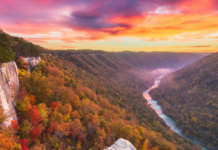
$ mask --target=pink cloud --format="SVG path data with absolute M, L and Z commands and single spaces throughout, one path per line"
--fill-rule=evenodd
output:
M 218 2 L 215 0 L 154 0 L 151 1 L 147 0 L 120 0 L 116 1 L 112 0 L 41 0 L 6 0 L 1 2 L 0 9 L 0 26 L 9 33 L 32 34 L 47 34 L 54 31 L 59 31 L 65 35 L 67 31 L 60 31 L 60 28 L 68 28 L 80 33 L 82 35 L 76 35 L 72 37 L 68 36 L 59 38 L 66 42 L 76 42 L 73 40 L 98 40 L 110 36 L 124 35 L 129 32 L 135 32 L 134 35 L 139 34 L 137 32 L 146 33 L 151 32 L 151 29 L 143 28 L 138 28 L 142 23 L 146 24 L 145 20 L 146 20 L 148 16 L 154 15 L 158 15 L 162 13 L 175 13 L 175 12 L 183 14 L 208 13 L 208 14 L 215 13 L 218 7 Z M 180 30 L 182 26 L 167 26 L 163 27 L 157 27 L 151 28 L 158 30 Z M 180 25 L 197 24 L 201 21 L 192 19 L 190 20 L 186 20 Z

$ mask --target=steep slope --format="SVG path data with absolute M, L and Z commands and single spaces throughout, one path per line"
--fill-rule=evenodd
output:
M 144 80 L 138 78 L 130 73 L 129 74 L 129 69 L 135 68 L 134 66 L 126 62 L 114 54 L 112 53 L 96 54 L 87 54 L 82 53 L 78 54 L 71 53 L 68 51 L 62 51 L 56 56 L 52 58 L 50 57 L 46 57 L 46 61 L 51 62 L 55 60 L 54 64 L 58 64 L 57 66 L 63 69 L 63 71 L 71 70 L 71 68 L 75 75 L 75 78 L 80 81 L 83 85 L 88 87 L 92 89 L 96 93 L 108 98 L 110 103 L 116 105 L 125 110 L 129 115 L 125 117 L 127 122 L 132 122 L 134 118 L 138 119 L 140 124 L 149 126 L 151 129 L 161 133 L 165 137 L 169 140 L 173 140 L 168 135 L 169 128 L 162 119 L 160 119 L 156 113 L 150 107 L 146 105 L 141 93 L 143 89 L 147 88 L 153 84 L 153 80 L 150 76 L 150 74 L 146 74 Z M 174 53 L 173 57 L 181 58 L 181 54 L 175 55 Z M 156 63 L 159 64 L 151 68 L 158 68 L 161 63 Z M 190 57 L 183 60 L 186 61 L 192 57 L 192 53 Z M 66 59 L 69 60 L 66 65 Z M 150 63 L 147 63 L 147 69 Z M 182 145 L 185 146 L 184 142 Z M 108 68 L 110 69 L 103 69 Z
M 18 70 L 17 64 L 19 64 L 18 67 L 23 66 L 25 69 L 27 64 L 31 68 L 35 66 L 39 63 L 40 59 L 40 57 L 36 58 L 37 57 L 26 57 L 26 61 L 27 61 L 26 65 L 24 65 L 24 60 L 17 58 L 21 55 L 30 56 L 39 56 L 40 52 L 44 49 L 29 42 L 21 38 L 13 37 L 5 33 L 1 30 L 0 31 L 0 112 L 1 114 L 0 125 L 2 122 L 4 127 L 8 127 L 11 123 L 12 120 L 17 120 L 17 118 L 16 111 L 14 107 L 16 104 L 16 99 L 19 88 Z
M 121 58 L 120 54 L 116 53 L 109 53 L 101 51 L 75 51 L 53 52 L 54 56 L 46 55 L 42 56 L 42 61 L 33 69 L 31 75 L 27 70 L 25 60 L 22 56 L 39 56 L 40 53 L 44 53 L 44 49 L 20 38 L 12 37 L 1 32 L 0 36 L 4 35 L 0 40 L 0 46 L 4 51 L 8 51 L 10 58 L 6 60 L 1 59 L 1 62 L 16 60 L 19 67 L 18 71 L 20 88 L 16 101 L 16 109 L 19 118 L 17 122 L 12 120 L 11 124 L 8 128 L 0 129 L 0 143 L 6 146 L 2 149 L 8 149 L 9 145 L 13 149 L 25 149 L 29 148 L 34 149 L 97 149 L 101 150 L 112 145 L 118 138 L 124 138 L 132 143 L 136 149 L 143 149 L 146 147 L 155 150 L 187 149 L 198 150 L 199 148 L 170 130 L 163 120 L 146 104 L 142 96 L 142 89 L 148 88 L 152 83 L 153 78 L 149 72 L 142 80 L 128 70 L 145 68 L 151 71 L 165 65 L 169 67 L 178 67 L 190 59 L 194 60 L 198 58 L 191 54 L 187 54 L 185 58 L 182 54 L 170 53 L 169 57 L 170 61 L 166 60 L 168 54 L 163 53 L 153 54 L 154 53 L 145 54 L 137 53 L 137 59 Z M 5 47 L 5 38 L 8 43 Z M 170 59 L 171 57 L 175 57 L 175 59 Z M 182 62 L 177 60 L 181 58 Z M 33 63 L 30 60 L 29 64 Z M 15 56 L 19 57 L 17 60 Z M 138 60 L 139 62 L 133 63 Z
M 199 57 L 193 54 L 185 53 L 140 53 L 128 52 L 118 53 L 100 52 L 96 52 L 92 51 L 92 53 L 88 52 L 84 52 L 66 51 L 57 51 L 52 53 L 60 58 L 67 59 L 79 68 L 79 70 L 83 70 L 87 72 L 82 82 L 87 86 L 92 89 L 98 93 L 100 93 L 109 99 L 112 104 L 117 104 L 121 107 L 126 108 L 126 110 L 131 111 L 142 110 L 143 108 L 139 109 L 135 106 L 141 107 L 139 103 L 135 103 L 138 99 L 142 99 L 140 91 L 146 89 L 153 84 L 154 81 L 152 71 L 161 67 L 166 66 L 170 68 L 178 68 L 188 63 L 199 59 Z M 141 72 L 145 70 L 145 74 L 143 74 L 143 78 L 140 78 L 137 72 Z M 131 101 L 130 99 L 135 99 L 135 101 Z M 83 75 L 82 71 L 79 76 Z M 90 79 L 87 77 L 91 75 Z M 127 93 L 136 93 L 134 94 L 129 94 Z M 141 116 L 140 118 L 145 118 Z
M 41 52 L 42 53 L 44 54 L 48 52 L 47 51 L 46 49 L 32 43 L 22 38 L 10 36 L 0 29 L 0 63 L 13 61 L 17 60 L 15 59 L 21 56 L 26 57 L 36 57 L 40 56 Z
M 125 95 L 123 98 L 118 95 L 110 95 L 106 86 L 113 85 L 104 82 L 105 78 L 96 77 L 88 72 L 78 67 L 73 63 L 61 57 L 55 56 L 43 56 L 42 61 L 33 71 L 31 75 L 27 74 L 23 71 L 20 75 L 21 90 L 17 105 L 20 121 L 20 129 L 18 132 L 22 140 L 26 139 L 31 148 L 38 146 L 35 142 L 37 139 L 41 147 L 45 146 L 49 149 L 56 148 L 56 149 L 74 147 L 80 149 L 103 149 L 110 146 L 120 138 L 124 138 L 130 141 L 138 150 L 142 149 L 142 146 L 161 150 L 174 149 L 200 149 L 191 143 L 172 132 L 160 118 L 156 114 L 152 109 L 145 104 L 140 91 L 133 90 L 140 81 L 134 80 L 128 73 L 121 83 L 130 80 L 134 81 L 125 83 L 128 88 L 124 90 L 119 88 L 114 84 L 112 90 Z M 121 107 L 119 103 L 109 104 L 110 99 L 116 99 L 117 102 L 124 103 Z M 88 88 L 89 87 L 98 87 L 98 91 Z M 30 133 L 24 129 L 30 128 Z M 115 79 L 109 79 L 111 83 Z M 132 87 L 127 85 L 132 83 Z M 38 112 L 38 116 L 34 114 Z M 144 118 L 141 121 L 140 117 Z
M 206 145 L 212 149 L 218 149 L 218 85 L 218 53 L 214 53 L 201 59 L 200 60 L 185 67 L 171 74 L 163 79 L 159 87 L 151 92 L 152 96 L 160 103 L 164 110 L 167 115 L 174 119 L 177 124 L 182 130 L 185 134 L 194 139 Z
M 132 52 L 122 52 L 120 53 L 115 53 L 116 57 L 117 56 L 126 62 L 133 65 L 134 67 L 145 68 L 174 68 L 176 69 L 182 67 L 195 61 L 199 59 L 201 56 L 196 54 L 190 53 L 181 53 L 163 52 L 136 52 L 138 53 Z
M 16 120 L 17 122 L 17 116 L 15 108 L 17 95 L 19 88 L 19 87 L 18 68 L 16 63 L 14 61 L 11 62 L 3 63 L 0 65 L 0 109 L 2 110 L 2 114 L 0 115 L 4 115 L 5 119 L 1 118 L 4 120 L 6 119 L 6 121 L 2 121 L 1 119 L 0 123 L 4 122 L 3 123 L 3 126 L 6 127 L 10 126 L 12 120 Z M 25 59 L 29 62 L 27 63 L 30 64 L 29 71 L 35 67 L 40 61 L 40 57 L 35 58 L 35 57 L 28 57 Z
M 15 99 L 17 95 L 19 87 L 18 72 L 16 63 L 13 61 L 14 62 L 5 63 L 1 64 L 0 67 L 0 106 L 3 111 L 3 113 L 7 118 L 7 120 L 3 122 L 4 127 L 10 126 L 11 120 L 17 120 L 17 118 L 16 111 L 14 107 L 16 103 Z
M 149 68 L 155 69 L 156 68 L 179 68 L 191 63 L 197 60 L 202 57 L 204 56 L 202 55 L 191 53 L 184 53 L 162 52 L 115 52 L 93 51 L 71 51 L 73 50 L 66 51 L 62 50 L 64 51 L 48 51 L 54 55 L 57 55 L 69 60 L 73 62 L 78 65 L 81 65 L 77 61 L 79 58 L 86 62 L 88 58 L 93 63 L 89 65 L 95 64 L 99 65 L 103 63 L 107 64 L 110 68 L 117 70 L 122 69 L 120 70 L 132 68 L 133 67 L 150 69 Z M 123 69 L 119 68 L 116 67 L 121 66 L 122 68 Z

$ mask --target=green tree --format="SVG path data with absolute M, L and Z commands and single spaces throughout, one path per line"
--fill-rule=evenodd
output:
M 12 44 L 11 45 L 11 40 L 9 36 L 0 29 L 0 63 L 4 62 L 8 62 L 14 60 L 15 58 L 15 54 L 12 50 L 11 46 Z

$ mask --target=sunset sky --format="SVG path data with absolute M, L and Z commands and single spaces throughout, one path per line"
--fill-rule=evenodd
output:
M 125 50 L 138 51 L 158 51 L 191 52 L 218 52 L 218 0 L 3 0 L 0 4 L 0 27 L 7 33 L 14 36 L 19 36 L 31 41 L 36 44 L 51 49 L 98 49 L 110 51 L 121 51 Z

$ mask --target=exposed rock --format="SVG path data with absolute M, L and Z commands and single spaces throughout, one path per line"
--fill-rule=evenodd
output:
M 34 67 L 39 63 L 40 63 L 41 59 L 41 57 L 27 57 L 23 59 L 25 60 L 24 61 L 29 63 L 30 65 L 28 68 L 29 72 L 30 70 L 30 73 L 33 68 Z
M 5 115 L 9 116 L 5 122 L 3 124 L 4 127 L 8 127 L 11 123 L 11 120 L 17 120 L 17 117 L 16 112 L 14 107 L 16 102 L 15 101 L 16 96 L 19 89 L 19 83 L 17 66 L 15 62 L 13 61 L 14 62 L 2 63 L 0 66 L 0 106 L 3 110 Z
M 136 148 L 128 141 L 124 139 L 121 138 L 114 143 L 114 144 L 109 147 L 103 150 L 136 150 Z
M 18 120 L 15 108 L 13 107 L 16 105 L 16 101 L 15 101 L 19 88 L 19 84 L 18 71 L 16 63 L 13 61 L 14 62 L 2 63 L 0 66 L 0 106 L 3 110 L 4 114 L 8 117 L 6 121 L 3 124 L 4 127 L 8 127 L 11 123 L 11 120 Z M 28 62 L 29 64 L 28 70 L 31 71 L 33 67 L 35 67 L 41 60 L 41 58 L 39 57 L 26 57 L 28 58 L 24 58 L 24 61 Z

